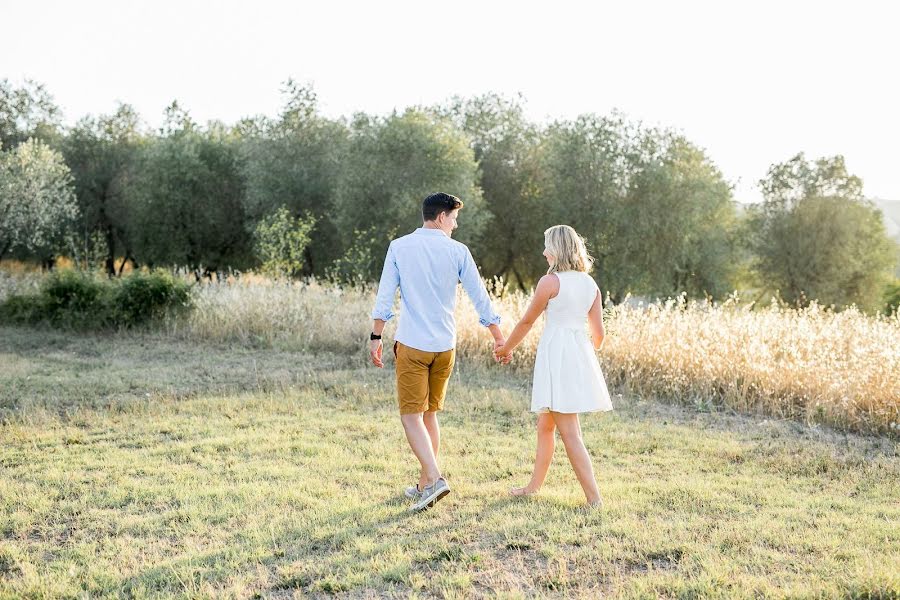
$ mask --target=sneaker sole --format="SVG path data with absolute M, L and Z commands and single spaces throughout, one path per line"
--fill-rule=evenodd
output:
M 419 508 L 413 508 L 412 511 L 418 513 L 433 507 L 436 503 L 442 499 L 450 493 L 450 489 L 443 489 Z

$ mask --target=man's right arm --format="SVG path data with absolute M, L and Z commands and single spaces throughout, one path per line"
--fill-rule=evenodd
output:
M 378 336 L 382 335 L 386 322 L 394 316 L 392 309 L 395 295 L 400 283 L 399 273 L 394 254 L 392 244 L 387 252 L 374 307 L 371 316 L 373 320 L 372 332 Z M 369 346 L 370 356 L 374 365 L 383 369 L 383 341 L 379 340 L 370 340 Z

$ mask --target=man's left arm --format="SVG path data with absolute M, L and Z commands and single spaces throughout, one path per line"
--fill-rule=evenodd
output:
M 499 325 L 502 318 L 495 312 L 482 279 L 470 251 L 466 248 L 459 275 L 459 279 L 468 295 L 472 301 L 478 315 L 480 324 L 488 329 L 494 339 L 494 348 L 496 349 L 503 345 L 505 339 Z
M 400 283 L 400 277 L 393 251 L 393 247 L 389 246 L 386 256 L 374 307 L 371 315 L 373 319 L 372 333 L 378 336 L 382 335 L 386 322 L 394 316 L 392 309 L 395 295 Z M 381 339 L 370 340 L 369 349 L 371 360 L 376 367 L 383 368 L 383 343 Z

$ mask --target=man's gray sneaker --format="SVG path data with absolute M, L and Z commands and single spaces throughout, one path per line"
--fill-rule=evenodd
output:
M 410 508 L 410 512 L 419 512 L 431 507 L 436 503 L 450 493 L 450 487 L 443 478 L 439 478 L 434 484 L 427 486 L 420 492 L 416 501 Z
M 418 488 L 418 484 L 414 486 L 410 486 L 406 488 L 404 494 L 406 498 L 411 499 L 416 499 L 422 491 Z

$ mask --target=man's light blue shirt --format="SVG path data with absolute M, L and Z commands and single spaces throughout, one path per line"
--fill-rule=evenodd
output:
M 428 352 L 442 352 L 454 348 L 456 343 L 456 331 L 454 315 L 457 284 L 461 282 L 477 311 L 481 325 L 499 324 L 500 318 L 493 309 L 483 282 L 468 247 L 452 239 L 439 229 L 418 228 L 412 233 L 392 241 L 388 248 L 372 318 L 387 321 L 393 317 L 392 309 L 396 290 L 400 288 L 402 313 L 394 339 L 409 347 Z

